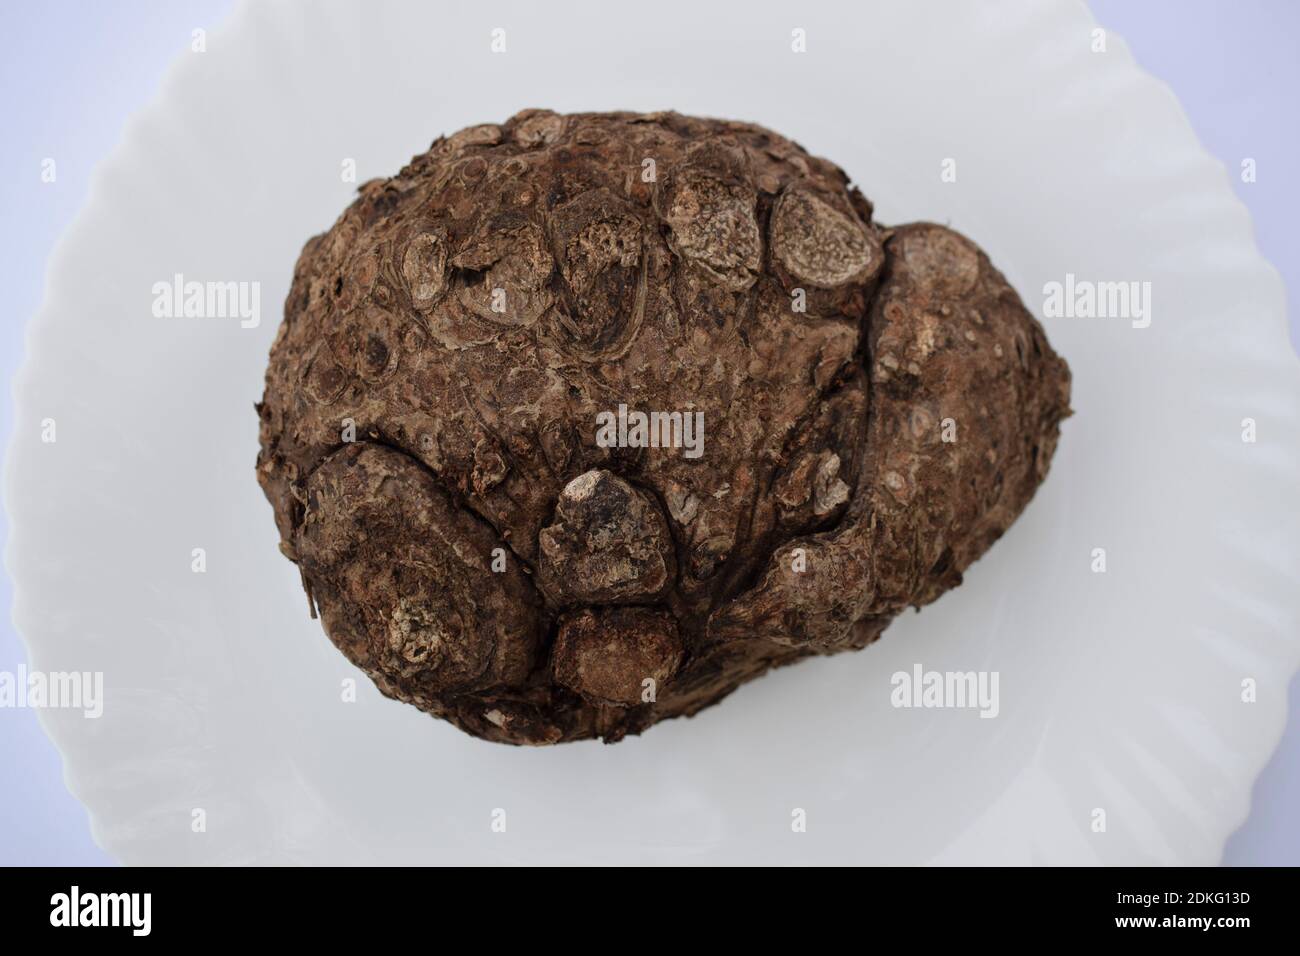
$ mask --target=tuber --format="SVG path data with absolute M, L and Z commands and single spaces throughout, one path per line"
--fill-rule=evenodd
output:
M 311 605 L 332 642 L 384 692 L 485 739 L 522 745 L 625 737 L 666 718 L 694 714 L 770 669 L 816 655 L 865 647 L 904 609 L 934 602 L 1010 526 L 1045 478 L 1069 404 L 1070 375 L 1037 322 L 980 249 L 952 229 L 926 222 L 887 227 L 873 221 L 872 206 L 837 166 L 756 125 L 662 113 L 561 114 L 532 110 L 440 139 L 392 178 L 370 181 L 329 231 L 308 241 L 297 263 L 260 402 L 259 482 L 273 507 L 284 554 L 297 564 Z

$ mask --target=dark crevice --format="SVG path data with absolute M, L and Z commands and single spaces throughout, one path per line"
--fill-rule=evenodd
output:
M 859 339 L 853 363 L 840 370 L 809 408 L 807 414 L 792 427 L 782 448 L 782 460 L 789 464 L 793 445 L 815 419 L 822 406 L 850 385 L 860 383 L 866 408 L 861 425 L 863 438 L 855 447 L 855 458 L 847 470 L 854 475 L 854 486 L 848 503 L 818 523 L 787 536 L 779 536 L 779 525 L 773 528 L 762 542 L 749 542 L 756 557 L 745 567 L 735 569 L 713 602 L 714 609 L 722 607 L 758 586 L 771 566 L 774 555 L 782 547 L 804 539 L 812 541 L 829 537 L 865 520 L 870 491 L 868 467 L 871 451 L 868 440 L 876 408 L 871 386 L 872 320 L 877 302 L 890 277 L 892 260 L 881 243 L 885 260 L 878 283 L 864 304 L 863 315 L 858 325 Z M 759 501 L 771 498 L 773 487 L 781 471 L 780 467 L 768 468 L 765 483 L 754 499 L 755 509 Z M 753 508 L 749 522 L 752 529 Z
M 368 445 L 385 448 L 403 455 L 429 476 L 451 501 L 457 507 L 492 531 L 511 555 L 525 570 L 535 591 L 537 590 L 531 579 L 535 576 L 535 569 L 531 563 L 516 552 L 509 537 L 470 500 L 443 480 L 441 475 L 418 456 L 400 444 L 384 436 L 381 432 L 375 430 L 352 442 L 340 442 L 328 448 L 322 455 L 318 462 L 296 482 L 300 485 L 305 485 L 316 471 L 338 454 L 352 447 Z M 295 523 L 295 531 L 299 525 Z

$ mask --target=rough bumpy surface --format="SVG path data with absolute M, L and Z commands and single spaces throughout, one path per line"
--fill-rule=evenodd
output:
M 1046 474 L 1069 403 L 1069 372 L 1007 282 L 973 243 L 938 224 L 883 227 L 840 169 L 757 125 L 667 115 L 527 113 L 440 139 L 392 179 L 370 182 L 330 231 L 305 245 L 267 371 L 258 472 L 283 542 L 332 641 L 385 692 L 488 740 L 531 745 L 598 737 L 612 742 L 666 718 L 693 714 L 773 667 L 870 644 L 902 609 L 935 601 L 1011 525 Z M 599 440 L 601 417 L 630 412 L 665 413 L 651 442 L 633 426 L 620 443 Z M 702 421 L 702 440 L 692 453 L 682 422 Z

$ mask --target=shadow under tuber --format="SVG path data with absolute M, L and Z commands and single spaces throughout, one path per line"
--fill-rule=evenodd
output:
M 485 739 L 522 745 L 623 737 L 667 718 L 693 715 L 774 666 L 869 645 L 902 609 L 935 601 L 1010 526 L 1046 475 L 1069 404 L 1070 375 L 1037 322 L 979 248 L 951 229 L 923 222 L 887 228 L 872 221 L 872 206 L 837 166 L 756 125 L 662 113 L 562 114 L 534 109 L 440 139 L 393 178 L 368 182 L 333 227 L 303 248 L 271 354 L 260 411 L 259 481 L 273 507 L 284 554 L 298 565 L 310 603 L 333 643 L 384 692 Z

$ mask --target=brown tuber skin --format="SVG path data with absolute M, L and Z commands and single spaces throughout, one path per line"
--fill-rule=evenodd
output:
M 392 179 L 370 182 L 330 231 L 309 241 L 300 257 L 267 373 L 257 477 L 273 506 L 282 541 L 331 640 L 388 694 L 481 737 L 519 745 L 597 737 L 613 742 L 666 718 L 694 714 L 770 668 L 871 643 L 902 609 L 935 601 L 1011 525 L 1045 477 L 1069 403 L 1069 371 L 1007 282 L 973 243 L 937 224 L 882 227 L 840 169 L 759 126 L 673 115 L 525 113 L 502 124 L 473 127 L 437 142 Z M 597 416 L 627 410 L 704 416 L 700 455 L 679 446 L 604 447 Z

